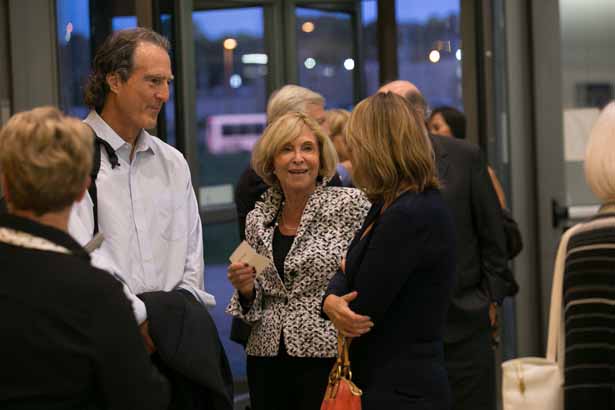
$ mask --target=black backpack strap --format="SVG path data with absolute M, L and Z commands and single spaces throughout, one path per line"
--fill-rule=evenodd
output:
M 6 201 L 0 192 L 0 215 L 8 212 Z
M 104 147 L 110 162 L 112 169 L 120 166 L 118 157 L 114 150 L 109 143 L 98 136 L 92 127 L 90 127 L 95 137 L 94 144 L 92 168 L 90 174 L 91 182 L 88 191 L 93 203 L 93 209 L 94 225 L 93 236 L 97 234 L 99 230 L 98 219 L 98 208 L 96 180 L 100 170 L 101 156 L 101 146 Z

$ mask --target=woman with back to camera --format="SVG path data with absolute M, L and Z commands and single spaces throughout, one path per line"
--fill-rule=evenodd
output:
M 362 402 L 364 410 L 399 409 L 450 409 L 450 394 L 443 356 L 443 335 L 446 315 L 453 286 L 455 267 L 455 236 L 452 217 L 439 191 L 432 148 L 422 119 L 403 98 L 392 93 L 379 93 L 359 103 L 352 113 L 347 131 L 354 171 L 354 181 L 374 203 L 363 225 L 349 247 L 345 262 L 329 284 L 323 303 L 324 312 L 343 335 L 352 338 L 350 353 L 354 381 L 363 391 Z
M 282 116 L 269 125 L 253 150 L 252 168 L 270 187 L 248 215 L 246 222 L 246 241 L 260 254 L 273 261 L 256 277 L 252 266 L 234 263 L 228 267 L 228 277 L 236 290 L 226 311 L 252 325 L 246 349 L 248 380 L 252 405 L 254 410 L 317 410 L 325 392 L 327 376 L 336 356 L 336 333 L 331 323 L 320 316 L 321 298 L 329 281 L 336 271 L 350 241 L 361 224 L 370 204 L 360 190 L 326 186 L 328 179 L 334 174 L 337 157 L 332 143 L 315 121 L 304 113 L 292 112 Z
M 563 290 L 563 297 L 565 320 L 565 377 L 564 394 L 565 410 L 593 409 L 598 410 L 615 409 L 615 148 L 615 103 L 611 102 L 602 112 L 592 130 L 587 144 L 585 160 L 585 176 L 589 186 L 602 203 L 599 213 L 587 222 L 576 226 L 567 246 Z
M 0 163 L 2 187 L 8 206 L 8 214 L 0 216 L 0 262 L 2 277 L 0 292 L 0 406 L 3 410 L 19 409 L 166 409 L 169 401 L 169 387 L 150 362 L 129 302 L 123 293 L 121 284 L 106 272 L 91 266 L 89 255 L 68 233 L 68 221 L 72 206 L 83 197 L 88 186 L 93 154 L 93 133 L 87 126 L 77 119 L 63 116 L 56 108 L 46 107 L 15 114 L 0 132 Z

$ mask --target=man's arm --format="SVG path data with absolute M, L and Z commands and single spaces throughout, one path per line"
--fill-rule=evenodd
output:
M 87 192 L 83 199 L 79 202 L 74 204 L 70 216 L 68 229 L 71 236 L 82 246 L 88 243 L 92 238 L 92 234 L 94 229 L 93 208 L 92 202 Z M 103 250 L 99 249 L 91 253 L 91 265 L 108 272 L 122 283 L 124 293 L 131 303 L 135 318 L 138 324 L 145 322 L 147 318 L 147 312 L 144 304 L 129 288 L 121 277 L 119 270 L 115 265 L 110 258 L 106 257 Z
M 514 296 L 518 290 L 518 286 L 508 266 L 508 258 L 499 202 L 488 175 L 487 166 L 481 157 L 480 152 L 477 148 L 473 153 L 472 163 L 471 200 L 472 212 L 476 227 L 480 250 L 480 265 L 483 285 L 486 289 L 492 302 L 500 304 L 505 296 Z
M 187 247 L 183 278 L 177 287 L 189 291 L 199 301 L 206 306 L 215 306 L 216 302 L 214 296 L 204 291 L 204 270 L 203 247 L 203 236 L 201 220 L 195 193 L 189 177 L 184 193 L 185 206 L 178 208 L 185 213 L 187 232 Z

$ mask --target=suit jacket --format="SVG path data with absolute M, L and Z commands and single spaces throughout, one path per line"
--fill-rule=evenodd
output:
M 149 328 L 151 336 L 157 348 L 155 362 L 172 384 L 170 410 L 200 410 L 204 409 L 221 410 L 233 410 L 233 382 L 229 364 L 214 323 L 206 307 L 196 301 L 193 295 L 183 289 L 169 292 L 159 291 L 146 293 L 139 295 L 145 304 L 148 312 Z
M 443 357 L 443 338 L 446 314 L 453 286 L 455 267 L 455 236 L 452 216 L 440 193 L 432 188 L 421 193 L 405 192 L 380 215 L 382 203 L 374 204 L 363 225 L 348 249 L 345 274 L 338 270 L 325 293 L 340 296 L 353 290 L 359 291 L 357 298 L 349 304 L 351 310 L 359 314 L 370 316 L 374 323 L 372 330 L 366 334 L 353 340 L 349 350 L 354 382 L 364 390 L 363 402 L 364 410 L 379 409 L 449 409 L 450 395 Z M 373 221 L 373 227 L 362 240 L 361 235 Z
M 255 279 L 255 298 L 249 310 L 244 310 L 240 302 L 238 292 L 235 292 L 226 311 L 251 324 L 252 328 L 246 351 L 249 355 L 267 357 L 278 355 L 282 333 L 288 354 L 297 357 L 334 357 L 336 353 L 336 332 L 331 323 L 320 316 L 320 306 L 324 290 L 337 269 L 349 243 L 360 226 L 369 208 L 369 203 L 363 193 L 356 189 L 324 186 L 324 181 L 319 183 L 306 204 L 296 236 L 284 262 L 284 283 L 281 279 L 273 262 Z M 275 186 L 267 191 L 262 202 L 257 202 L 254 210 L 248 215 L 246 227 L 246 240 L 260 254 L 273 261 L 273 239 L 279 215 L 283 205 L 282 191 Z
M 46 225 L 11 215 L 1 215 L 0 220 L 0 237 L 0 263 L 2 275 L 0 294 L 0 407 L 7 410 L 20 409 L 117 409 L 145 410 L 166 409 L 169 401 L 169 385 L 151 364 L 136 325 L 129 301 L 125 297 L 120 283 L 107 273 L 91 266 L 87 253 L 66 233 Z M 6 229 L 18 234 L 19 242 L 7 243 Z
M 508 256 L 500 206 L 487 172 L 487 167 L 477 146 L 462 140 L 447 137 L 431 136 L 443 195 L 452 212 L 456 228 L 457 250 L 456 285 L 448 315 L 445 342 L 456 342 L 467 338 L 479 331 L 484 331 L 489 328 L 488 307 L 491 302 L 501 303 L 504 297 L 513 295 L 518 291 L 518 287 L 507 265 Z

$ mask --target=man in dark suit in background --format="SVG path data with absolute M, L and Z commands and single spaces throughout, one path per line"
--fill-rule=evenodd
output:
M 462 140 L 431 135 L 443 195 L 453 214 L 456 227 L 458 258 L 456 272 L 456 284 L 449 309 L 445 335 L 445 358 L 452 395 L 453 410 L 492 410 L 496 408 L 494 354 L 491 345 L 491 325 L 494 325 L 495 316 L 490 315 L 490 308 L 501 303 L 504 297 L 515 295 L 518 287 L 507 265 L 507 251 L 499 204 L 488 175 L 486 165 L 477 146 Z M 414 108 L 425 116 L 428 105 L 417 87 L 406 81 L 395 81 L 380 88 L 379 92 L 392 92 L 405 97 Z

